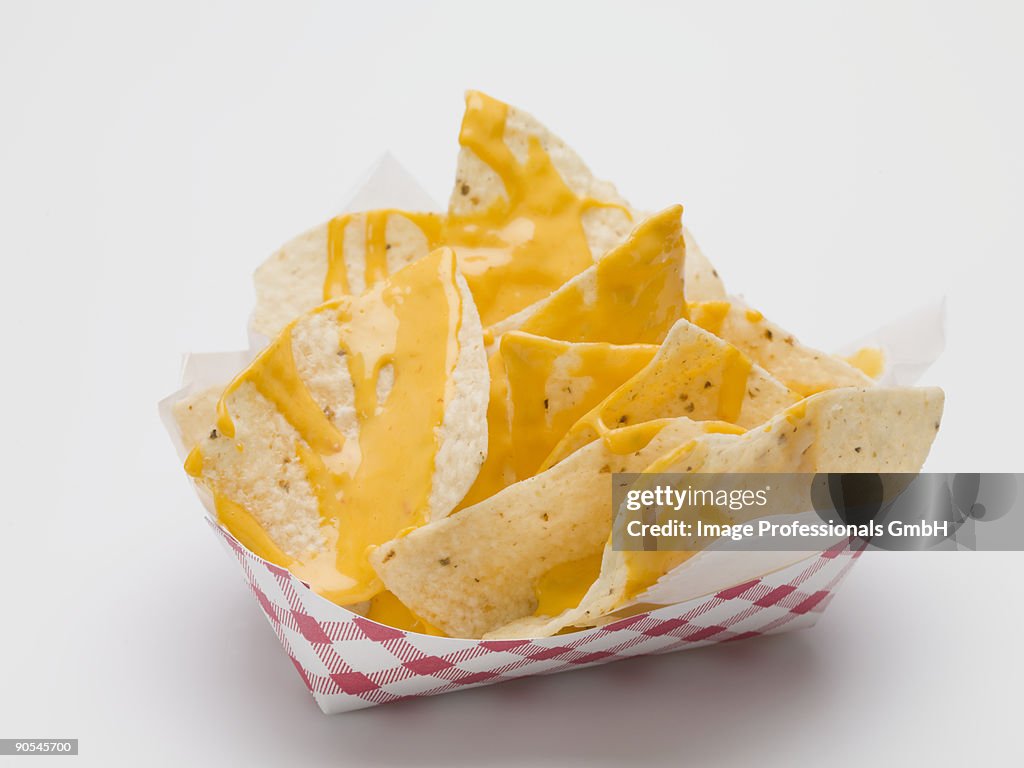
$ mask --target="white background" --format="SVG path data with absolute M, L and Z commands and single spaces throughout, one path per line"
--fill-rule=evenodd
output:
M 504 3 L 446 4 L 180 2 L 162 4 L 6 2 L 0 8 L 0 304 L 3 332 L 0 552 L 0 737 L 79 737 L 83 763 L 245 764 L 674 764 L 1021 764 L 1019 731 L 1022 555 L 869 555 L 854 571 L 816 630 L 511 684 L 332 718 L 321 716 L 212 535 L 156 416 L 155 402 L 176 387 L 180 353 L 243 346 L 253 267 L 282 241 L 334 213 L 375 157 L 390 149 L 440 201 L 451 183 L 463 88 L 478 87 L 538 114 L 640 208 L 684 202 L 686 220 L 731 287 L 808 342 L 830 349 L 932 297 L 949 296 L 949 347 L 925 380 L 947 390 L 946 416 L 929 469 L 1024 471 L 1021 459 L 1021 211 L 1024 206 L 1022 6 L 1007 3 Z

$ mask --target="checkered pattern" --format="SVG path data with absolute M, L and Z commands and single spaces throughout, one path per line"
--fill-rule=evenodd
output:
M 658 654 L 811 626 L 830 601 L 833 591 L 862 551 L 842 545 L 790 567 L 709 596 L 654 610 L 581 632 L 541 639 L 484 641 L 427 636 L 391 628 L 358 616 L 320 597 L 288 571 L 253 555 L 228 533 L 211 521 L 211 525 L 239 561 L 248 583 L 288 655 L 321 709 L 328 715 L 416 696 L 427 696 L 533 675 L 555 673 L 642 655 Z

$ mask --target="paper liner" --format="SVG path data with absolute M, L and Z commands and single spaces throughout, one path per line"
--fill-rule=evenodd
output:
M 252 592 L 301 677 L 324 713 L 338 713 L 417 696 L 429 696 L 531 675 L 558 673 L 641 655 L 659 654 L 812 626 L 861 552 L 847 542 L 822 552 L 775 553 L 701 552 L 667 575 L 633 603 L 635 611 L 645 602 L 673 603 L 590 629 L 549 638 L 487 641 L 428 636 L 384 626 L 323 599 L 290 572 L 251 553 L 217 523 L 210 493 L 195 485 L 207 512 L 207 522 L 239 563 Z M 879 383 L 910 386 L 943 350 L 944 305 L 940 300 L 878 330 L 859 342 L 885 349 L 887 366 Z M 183 363 L 182 388 L 159 403 L 160 415 L 182 461 L 187 453 L 172 414 L 173 404 L 198 389 L 227 382 L 253 358 L 266 339 L 250 332 L 250 349 L 238 352 L 187 355 Z M 375 164 L 344 210 L 384 207 L 436 210 L 413 178 L 388 154 Z

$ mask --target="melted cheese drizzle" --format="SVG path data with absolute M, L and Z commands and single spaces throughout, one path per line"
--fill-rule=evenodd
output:
M 534 591 L 537 601 L 535 616 L 556 616 L 564 611 L 578 606 L 600 574 L 603 557 L 603 551 L 582 558 L 557 565 L 542 575 L 534 584 Z M 667 426 L 675 420 L 667 418 L 643 422 L 632 426 L 609 430 L 602 437 L 609 451 L 618 455 L 625 455 L 642 450 Z M 629 587 L 636 595 L 663 575 L 650 576 L 666 564 L 676 564 L 689 557 L 691 553 L 667 552 L 645 553 L 625 553 L 629 570 Z M 717 421 L 711 421 L 700 424 L 706 434 L 743 435 L 746 430 L 733 424 Z M 697 441 L 691 440 L 668 454 L 674 460 L 692 449 Z M 665 457 L 659 460 L 656 466 L 667 467 L 671 464 Z
M 652 586 L 666 573 L 692 557 L 699 550 L 695 547 L 689 550 L 630 551 L 621 553 L 626 572 L 625 599 L 630 600 Z M 693 439 L 668 452 L 644 470 L 644 474 L 650 474 L 677 471 L 680 462 L 686 457 L 689 471 L 698 473 L 702 464 L 705 445 L 701 439 Z M 731 521 L 715 507 L 704 507 L 699 516 L 702 521 L 709 523 L 726 523 Z M 705 433 L 733 434 L 734 425 L 716 423 L 715 427 L 705 429 Z
M 603 552 L 598 552 L 583 558 L 566 562 L 554 567 L 542 575 L 533 586 L 537 602 L 534 616 L 556 616 L 566 610 L 576 608 L 600 573 L 603 556 Z
M 523 323 L 522 330 L 563 341 L 620 344 L 660 342 L 678 318 L 687 316 L 682 286 L 682 256 L 684 248 L 680 224 L 681 207 L 675 206 L 653 216 L 637 227 L 627 240 L 604 257 L 594 268 L 596 289 L 591 296 L 578 285 L 562 288 Z M 465 508 L 491 496 L 518 479 L 513 461 L 512 417 L 530 407 L 516 400 L 510 401 L 506 367 L 499 348 L 490 359 L 491 388 L 488 412 L 488 454 L 475 483 L 458 508 Z M 538 470 L 545 469 L 551 464 L 543 463 Z
M 582 558 L 562 563 L 548 570 L 536 580 L 533 587 L 537 603 L 534 616 L 556 616 L 566 610 L 576 608 L 600 574 L 603 558 L 603 550 Z M 647 446 L 673 420 L 661 419 L 613 430 L 606 437 L 606 444 L 610 452 L 620 455 L 636 452 Z
M 654 345 L 614 345 L 603 343 L 568 344 L 543 337 L 514 333 L 502 337 L 501 348 L 509 380 L 509 400 L 512 404 L 511 423 L 511 446 L 513 466 L 517 480 L 531 477 L 573 424 L 624 382 L 650 362 L 658 348 Z
M 315 403 L 295 371 L 289 328 L 230 386 L 218 404 L 218 430 L 228 438 L 235 435 L 227 404 L 229 394 L 248 381 L 281 412 L 303 439 L 295 446 L 320 506 L 322 524 L 335 555 L 300 563 L 281 551 L 249 512 L 226 497 L 216 496 L 219 520 L 252 551 L 295 572 L 309 583 L 333 585 L 317 590 L 340 605 L 370 600 L 369 618 L 416 631 L 436 633 L 383 588 L 366 559 L 369 549 L 425 521 L 436 446 L 433 431 L 443 416 L 443 388 L 458 350 L 442 353 L 430 342 L 447 338 L 461 315 L 454 283 L 447 283 L 445 306 L 427 306 L 426 291 L 409 285 L 401 300 L 386 290 L 388 309 L 400 317 L 398 338 L 386 342 L 372 323 L 359 324 L 357 300 L 341 299 L 316 311 L 336 307 L 350 364 L 360 422 L 359 454 L 365 458 L 354 471 L 333 470 L 345 440 Z M 323 288 L 325 301 L 352 294 L 348 260 L 361 254 L 350 253 L 345 239 L 362 243 L 363 281 L 369 291 L 389 277 L 389 221 L 402 216 L 422 232 L 430 249 L 449 244 L 455 251 L 485 325 L 492 325 L 543 298 L 594 263 L 583 228 L 583 216 L 594 207 L 626 208 L 573 193 L 536 137 L 529 137 L 523 163 L 504 142 L 509 107 L 481 93 L 471 93 L 458 141 L 494 171 L 506 193 L 485 210 L 463 215 L 416 214 L 390 209 L 337 217 L 328 224 L 328 266 Z M 656 260 L 607 259 L 598 263 L 597 298 L 570 291 L 523 329 L 577 341 L 658 343 L 675 319 L 688 314 L 672 282 L 681 280 L 681 263 L 675 273 Z M 508 381 L 499 352 L 490 358 L 489 458 L 460 508 L 492 495 L 516 478 L 512 466 Z M 550 615 L 577 604 L 601 568 L 599 554 L 555 568 L 538 582 L 538 615 Z M 609 449 L 620 454 L 642 449 L 665 424 L 664 420 L 613 430 L 598 422 L 601 435 Z M 634 234 L 634 250 L 666 248 L 664 219 Z M 395 433 L 417 433 L 416 445 L 403 445 L 403 472 L 391 473 L 386 462 L 371 457 L 395 455 Z M 396 385 L 382 410 L 376 400 L 376 379 L 382 365 L 396 365 Z M 429 359 L 411 381 L 404 361 L 416 350 Z M 202 454 L 196 449 L 185 464 L 191 475 L 202 474 Z M 737 396 L 726 391 L 722 417 L 738 412 Z M 739 429 L 709 421 L 707 432 Z M 746 374 L 735 388 L 741 404 Z M 413 430 L 411 423 L 431 424 L 430 430 Z M 635 285 L 649 286 L 638 295 Z
M 591 254 L 583 226 L 584 214 L 595 207 L 616 208 L 631 218 L 630 212 L 622 206 L 573 193 L 559 173 L 550 156 L 535 136 L 528 137 L 526 161 L 520 162 L 504 140 L 509 106 L 479 92 L 470 93 L 459 137 L 460 145 L 488 165 L 501 181 L 505 193 L 485 210 L 462 215 L 418 214 L 387 210 L 340 216 L 328 225 L 328 268 L 324 286 L 325 300 L 351 292 L 345 256 L 346 230 L 364 216 L 365 278 L 367 288 L 387 276 L 387 222 L 391 216 L 403 216 L 422 230 L 431 249 L 446 244 L 455 250 L 485 327 L 503 319 L 545 297 L 603 254 Z M 460 193 L 471 196 L 477 193 L 463 184 Z
M 426 239 L 427 249 L 432 251 L 442 243 L 443 216 L 439 214 L 407 212 L 389 209 L 342 215 L 334 218 L 328 223 L 327 238 L 327 270 L 323 288 L 324 301 L 354 293 L 348 272 L 347 260 L 346 237 L 353 230 L 352 234 L 363 241 L 364 283 L 366 290 L 386 279 L 390 273 L 388 254 L 392 247 L 387 234 L 388 225 L 392 218 L 402 217 L 417 227 Z M 353 254 L 354 259 L 360 254 Z
M 436 432 L 443 420 L 447 384 L 458 358 L 458 333 L 462 315 L 461 297 L 456 286 L 455 258 L 444 248 L 404 270 L 360 298 L 347 297 L 322 305 L 313 312 L 333 314 L 352 379 L 359 427 L 358 446 L 361 459 L 354 468 L 342 460 L 345 439 L 310 394 L 297 371 L 292 350 L 292 323 L 228 386 L 218 403 L 217 430 L 226 437 L 236 436 L 229 405 L 232 394 L 248 383 L 271 402 L 300 436 L 295 449 L 318 503 L 321 528 L 331 550 L 306 558 L 290 558 L 281 551 L 248 510 L 214 491 L 219 521 L 255 554 L 288 568 L 330 600 L 345 605 L 372 599 L 384 589 L 367 558 L 369 550 L 410 528 L 427 523 L 437 443 Z M 394 367 L 394 383 L 384 402 L 378 402 L 377 376 L 386 364 Z M 195 476 L 202 473 L 203 459 L 197 447 L 186 461 L 186 471 Z M 394 609 L 383 600 L 376 610 L 392 616 Z M 394 456 L 402 456 L 401 471 L 395 471 Z
M 682 289 L 682 259 L 685 249 L 680 223 L 682 206 L 672 206 L 642 222 L 625 241 L 607 254 L 594 266 L 596 290 L 591 294 L 579 285 L 565 286 L 520 325 L 521 330 L 538 335 L 575 342 L 603 342 L 615 344 L 660 343 L 677 319 L 689 317 Z
M 430 624 L 415 614 L 392 593 L 385 590 L 372 597 L 366 617 L 379 623 L 396 628 L 419 633 L 440 636 L 445 636 L 444 632 Z
M 859 370 L 870 378 L 878 380 L 885 368 L 885 355 L 882 349 L 874 347 L 865 347 L 858 350 L 852 355 L 845 358 L 847 362 Z
M 722 328 L 731 308 L 730 302 L 721 300 L 714 301 L 692 302 L 688 303 L 691 321 L 710 333 L 720 337 Z
M 602 439 L 609 448 L 613 450 L 611 441 L 616 440 L 617 429 L 631 421 L 642 423 L 657 419 L 688 415 L 674 396 L 667 401 L 663 392 L 656 392 L 651 385 L 638 390 L 638 382 L 651 381 L 663 374 L 668 362 L 664 359 L 655 358 L 646 369 L 639 371 L 632 378 L 610 394 L 600 403 L 576 421 L 542 463 L 538 471 L 543 471 L 553 466 L 575 450 L 595 439 Z M 751 361 L 736 348 L 730 347 L 718 359 L 693 360 L 689 369 L 673 371 L 675 385 L 670 392 L 684 391 L 683 383 L 688 381 L 691 388 L 700 391 L 699 382 L 719 371 L 720 379 L 717 387 L 716 418 L 710 424 L 734 423 L 739 419 L 747 394 L 747 384 L 752 367 Z M 651 393 L 649 398 L 643 401 L 636 393 Z M 629 418 L 629 412 L 640 414 L 636 419 Z
M 514 479 L 514 471 L 510 462 L 512 444 L 508 397 L 508 380 L 503 359 L 500 352 L 494 352 L 489 359 L 490 391 L 487 412 L 488 436 L 488 453 L 471 488 L 457 507 L 456 511 L 467 508 L 491 496 L 512 483 Z

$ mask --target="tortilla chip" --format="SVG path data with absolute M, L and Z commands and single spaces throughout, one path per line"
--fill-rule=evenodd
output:
M 447 515 L 472 483 L 483 460 L 486 442 L 485 410 L 488 385 L 481 326 L 466 284 L 457 273 L 453 252 L 444 248 L 400 271 L 360 297 L 345 297 L 319 306 L 293 322 L 229 385 L 185 467 L 214 494 L 220 521 L 255 553 L 289 568 L 323 595 L 343 605 L 367 600 L 382 588 L 365 556 L 366 547 L 389 540 L 404 529 Z M 193 414 L 208 407 L 208 393 L 177 405 L 178 420 L 194 437 Z M 402 455 L 402 472 L 395 472 L 390 458 Z
M 257 269 L 254 276 L 256 303 L 250 322 L 253 330 L 271 338 L 295 317 L 329 299 L 345 295 L 357 295 L 414 261 L 424 257 L 438 244 L 442 216 L 438 214 L 412 213 L 386 210 L 340 215 L 304 233 L 285 244 Z
M 291 240 L 261 266 L 255 274 L 257 301 L 251 322 L 253 330 L 270 337 L 294 317 L 329 298 L 359 293 L 440 245 L 454 248 L 485 325 L 499 321 L 544 297 L 623 240 L 635 223 L 633 213 L 611 184 L 596 179 L 568 146 L 531 116 L 479 92 L 469 92 L 462 126 L 456 180 L 447 215 L 386 210 L 342 215 Z
M 508 380 L 508 400 L 511 405 L 510 424 L 511 453 L 514 476 L 520 479 L 532 476 L 572 425 L 618 387 L 651 361 L 659 348 L 653 344 L 613 345 L 601 342 L 572 343 L 515 331 L 502 336 L 500 350 Z
M 599 559 L 611 526 L 610 473 L 638 471 L 671 447 L 705 432 L 706 426 L 685 419 L 675 419 L 617 430 L 612 440 L 594 442 L 549 471 L 512 485 L 477 505 L 380 546 L 370 558 L 385 584 L 413 613 L 454 637 L 478 637 L 516 618 L 533 613 L 538 603 L 533 586 L 551 569 L 589 557 Z
M 474 505 L 515 481 L 514 471 L 511 461 L 512 454 L 508 394 L 508 381 L 503 359 L 498 351 L 488 357 L 489 385 L 489 396 L 486 410 L 487 444 L 484 460 L 474 481 L 465 496 L 455 509 L 458 511 Z
M 173 405 L 173 415 L 181 436 L 183 445 L 191 448 L 197 445 L 209 434 L 211 427 L 216 421 L 216 409 L 217 403 L 223 391 L 223 386 L 213 386 L 194 392 Z
M 542 465 L 545 469 L 599 437 L 608 429 L 663 418 L 686 416 L 695 420 L 717 420 L 748 428 L 762 423 L 799 398 L 736 348 L 685 320 L 678 320 L 652 361 L 572 426 Z
M 632 211 L 610 183 L 596 179 L 576 153 L 531 115 L 477 91 L 466 93 L 466 107 L 459 137 L 460 147 L 455 184 L 448 204 L 454 226 L 448 238 L 457 253 L 479 307 L 486 327 L 536 302 L 620 243 L 635 224 Z M 478 229 L 483 222 L 491 234 L 476 238 L 460 221 Z
M 651 216 L 635 228 L 626 240 L 611 251 L 600 261 L 567 282 L 542 300 L 490 328 L 495 337 L 512 330 L 520 330 L 542 336 L 569 341 L 604 342 L 615 344 L 659 343 L 677 319 L 687 314 L 682 281 L 685 251 L 681 222 L 682 206 L 675 205 Z
M 688 302 L 717 300 L 726 299 L 726 292 L 722 281 L 717 271 L 701 250 L 690 232 L 684 228 L 686 255 L 684 279 L 686 297 Z
M 873 385 L 873 380 L 849 363 L 839 358 L 800 344 L 793 335 L 767 320 L 761 313 L 734 301 L 708 301 L 688 304 L 692 322 L 733 344 L 795 392 L 805 397 L 825 390 L 843 387 L 864 387 Z
M 519 327 L 528 332 L 573 342 L 592 342 L 623 343 L 660 341 L 678 316 L 685 313 L 681 275 L 684 252 L 680 221 L 681 207 L 675 206 L 646 220 L 620 245 L 599 262 L 565 284 L 548 297 L 489 330 L 493 338 L 499 340 L 504 333 Z M 515 480 L 512 458 L 507 378 L 500 350 L 494 350 L 489 363 L 491 385 L 488 409 L 488 445 L 487 458 L 474 484 L 459 507 L 464 508 L 483 500 Z
M 755 473 L 876 472 L 891 473 L 920 471 L 940 423 L 944 396 L 939 388 L 905 389 L 848 389 L 831 390 L 812 396 L 779 414 L 762 428 L 741 435 L 707 434 L 683 443 L 647 467 L 644 473 Z M 588 626 L 627 602 L 695 553 L 671 551 L 613 551 L 609 540 L 604 551 L 600 575 L 577 606 L 553 617 L 525 617 L 490 633 L 488 637 L 534 637 L 551 635 L 569 626 Z

